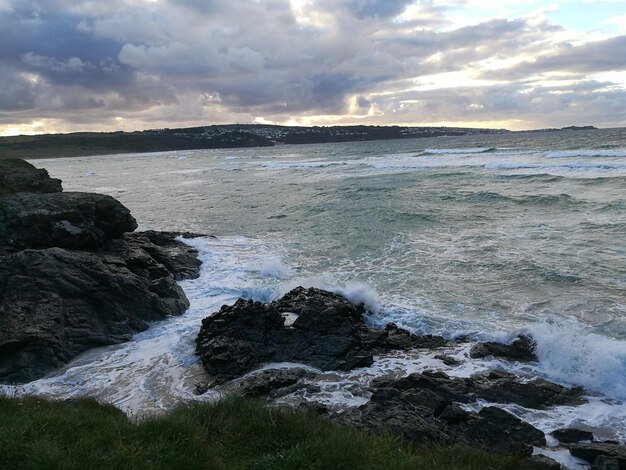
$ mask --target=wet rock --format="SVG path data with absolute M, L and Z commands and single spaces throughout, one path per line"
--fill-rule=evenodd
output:
M 303 368 L 290 368 L 288 369 L 265 369 L 244 377 L 236 383 L 234 392 L 239 395 L 256 397 L 259 396 L 266 396 L 272 398 L 278 398 L 308 386 L 306 379 L 312 379 L 317 375 Z
M 182 313 L 189 305 L 187 298 L 175 279 L 197 276 L 199 268 L 196 250 L 176 240 L 173 234 L 153 232 L 129 234 L 137 224 L 126 207 L 109 196 L 87 193 L 61 193 L 60 181 L 49 178 L 44 170 L 38 170 L 25 162 L 9 162 L 0 160 L 0 190 L 6 193 L 0 197 L 0 381 L 15 383 L 33 380 L 57 368 L 87 349 L 128 340 L 134 334 L 148 328 L 149 322 Z
M 0 196 L 7 194 L 22 192 L 37 193 L 45 193 L 62 192 L 61 180 L 49 177 L 48 172 L 44 169 L 38 169 L 31 164 L 21 159 L 0 159 Z
M 15 193 L 0 198 L 0 245 L 15 251 L 23 249 L 57 247 L 75 249 L 92 249 L 102 246 L 107 240 L 120 237 L 123 233 L 133 231 L 137 225 L 129 210 L 112 197 L 100 194 L 84 193 L 48 193 L 44 194 L 24 193 Z
M 575 405 L 584 403 L 584 390 L 579 387 L 568 388 L 552 383 L 540 378 L 526 382 L 522 382 L 510 373 L 503 376 L 496 376 L 492 373 L 485 376 L 480 376 L 471 377 L 474 383 L 469 386 L 476 395 L 485 400 L 498 403 L 515 403 L 528 408 L 541 409 L 556 405 Z
M 465 410 L 458 403 L 474 401 L 476 395 L 471 395 L 467 386 L 462 379 L 452 379 L 440 373 L 433 374 L 413 374 L 402 379 L 375 380 L 372 385 L 372 396 L 369 402 L 357 409 L 331 418 L 377 432 L 388 432 L 401 435 L 414 442 L 435 442 L 447 445 L 459 445 L 476 446 L 497 451 L 529 454 L 533 445 L 545 445 L 545 438 L 543 433 L 500 408 L 492 407 L 484 408 L 478 413 Z
M 471 348 L 469 354 L 471 358 L 481 358 L 489 356 L 500 357 L 511 360 L 522 361 L 538 361 L 535 351 L 536 343 L 530 336 L 524 335 L 520 335 L 509 345 L 493 342 L 477 343 Z
M 541 379 L 528 382 L 520 382 L 518 378 L 511 374 L 499 372 L 494 372 L 469 378 L 452 378 L 441 372 L 430 373 L 425 372 L 421 374 L 413 374 L 400 379 L 375 379 L 372 383 L 372 389 L 391 386 L 401 390 L 418 388 L 431 390 L 442 396 L 449 401 L 463 403 L 471 403 L 479 399 L 502 404 L 514 403 L 529 408 L 540 409 L 555 405 L 569 405 L 583 403 L 582 389 L 576 388 L 568 388 L 547 382 Z
M 197 258 L 198 253 L 196 249 L 188 245 L 177 240 L 179 233 L 175 232 L 167 232 L 145 231 L 143 232 L 125 233 L 122 238 L 128 243 L 140 246 L 145 251 L 155 260 L 167 268 L 174 276 L 176 280 L 189 279 L 196 279 L 199 275 L 201 261 Z M 187 233 L 185 238 L 194 238 L 204 236 L 200 234 L 193 234 Z
M 398 327 L 395 323 L 388 323 L 385 328 L 386 335 L 381 336 L 378 346 L 383 349 L 396 350 L 405 350 L 414 348 L 437 349 L 445 346 L 449 343 L 443 337 L 429 334 L 420 336 L 412 334 L 408 331 Z
M 513 452 L 532 453 L 532 446 L 542 446 L 546 445 L 545 436 L 543 432 L 505 411 L 500 408 L 494 407 L 488 407 L 482 409 L 478 414 L 483 420 L 473 421 L 470 427 L 468 441 L 477 443 L 483 447 L 498 450 L 504 452 L 515 451 Z
M 461 364 L 461 361 L 458 360 L 451 356 L 445 355 L 435 355 L 434 358 L 437 359 L 441 360 L 445 365 L 450 366 L 456 366 Z
M 603 455 L 600 455 L 594 460 L 590 470 L 620 470 L 620 465 L 618 460 L 614 458 Z
M 597 465 L 604 465 L 610 468 L 617 462 L 620 470 L 626 469 L 626 446 L 618 444 L 599 442 L 593 443 L 585 443 L 571 444 L 569 448 L 572 455 L 578 457 L 587 461 L 594 465 L 597 459 L 603 457 Z
M 419 338 L 395 327 L 387 331 L 368 328 L 363 321 L 364 307 L 353 304 L 340 295 L 314 288 L 306 289 L 298 286 L 280 299 L 269 304 L 240 299 L 233 306 L 223 306 L 220 311 L 204 319 L 197 340 L 196 350 L 209 374 L 214 377 L 217 383 L 222 383 L 240 376 L 267 362 L 299 362 L 324 370 L 347 370 L 372 364 L 374 354 L 391 349 L 417 347 Z M 291 326 L 286 327 L 284 317 L 287 312 L 297 317 Z
M 524 468 L 530 468 L 536 470 L 561 470 L 561 464 L 550 458 L 544 455 L 533 455 L 523 461 Z
M 188 306 L 186 296 L 167 269 L 139 248 L 130 249 L 113 246 L 99 254 L 55 248 L 21 251 L 0 258 L 0 382 L 24 382 L 36 379 L 67 362 L 80 353 L 90 348 L 127 341 L 134 334 L 148 328 L 148 322 L 184 312 Z
M 594 436 L 592 432 L 571 428 L 565 428 L 556 430 L 551 433 L 560 443 L 576 443 L 582 441 L 592 441 Z

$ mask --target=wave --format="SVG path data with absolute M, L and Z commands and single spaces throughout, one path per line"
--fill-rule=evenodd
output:
M 301 162 L 266 162 L 262 164 L 262 167 L 275 170 L 287 169 L 314 168 L 320 168 L 332 166 L 336 166 L 347 165 L 347 162 L 329 161 L 303 161 Z
M 556 165 L 551 164 L 516 162 L 497 162 L 489 162 L 484 165 L 485 169 L 507 170 L 524 169 L 533 169 L 556 170 L 560 169 L 573 170 L 597 170 L 601 171 L 620 170 L 626 169 L 626 163 L 614 163 L 604 162 L 600 163 L 584 162 L 582 161 L 566 163 Z
M 559 158 L 596 157 L 626 157 L 626 150 L 616 150 L 594 149 L 580 149 L 576 150 L 548 151 L 545 155 L 546 158 Z
M 550 182 L 555 182 L 560 181 L 564 179 L 562 176 L 552 175 L 548 173 L 537 173 L 533 174 L 501 174 L 497 175 L 498 178 L 509 179 L 515 179 L 527 181 L 540 181 L 545 183 Z M 603 181 L 606 179 L 604 178 L 597 178 L 598 180 Z
M 626 342 L 590 332 L 588 327 L 582 325 L 574 320 L 563 320 L 559 319 L 533 325 L 527 328 L 537 343 L 537 353 L 542 371 L 549 377 L 560 382 L 578 385 L 615 399 L 626 399 Z
M 476 154 L 493 152 L 499 149 L 492 147 L 474 147 L 472 148 L 449 148 L 445 149 L 431 148 L 425 149 L 423 153 L 436 155 L 443 154 L 443 155 L 448 154 L 456 155 L 457 154 Z
M 442 196 L 442 200 L 457 200 L 469 202 L 476 202 L 480 203 L 485 202 L 489 203 L 506 202 L 522 205 L 543 205 L 572 204 L 577 204 L 581 202 L 567 194 L 549 195 L 551 194 L 515 196 L 510 196 L 491 191 L 480 191 L 473 193 L 465 193 L 457 195 Z

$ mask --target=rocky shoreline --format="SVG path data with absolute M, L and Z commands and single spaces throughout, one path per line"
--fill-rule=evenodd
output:
M 392 433 L 419 445 L 465 446 L 527 456 L 539 468 L 559 468 L 559 464 L 542 455 L 532 455 L 535 448 L 545 447 L 548 439 L 589 463 L 593 469 L 626 469 L 626 447 L 616 442 L 598 442 L 589 430 L 568 428 L 553 431 L 550 436 L 502 408 L 512 404 L 529 409 L 548 410 L 557 406 L 575 406 L 586 402 L 586 391 L 577 387 L 569 388 L 538 378 L 518 377 L 499 368 L 465 377 L 453 375 L 454 370 L 473 358 L 497 357 L 510 362 L 531 364 L 537 360 L 533 338 L 521 335 L 510 344 L 449 339 L 431 335 L 418 336 L 391 323 L 381 330 L 367 325 L 365 306 L 351 303 L 341 295 L 319 289 L 298 287 L 268 304 L 241 299 L 204 318 L 196 342 L 196 352 L 208 374 L 208 382 L 198 386 L 199 394 L 207 390 L 261 399 L 269 405 L 311 409 L 333 421 L 377 433 Z M 135 232 L 137 224 L 127 208 L 113 198 L 101 194 L 62 192 L 61 182 L 22 160 L 0 160 L 0 383 L 25 383 L 47 375 L 88 349 L 123 342 L 150 326 L 150 322 L 183 313 L 190 305 L 177 280 L 198 278 L 200 263 L 195 249 L 177 240 L 178 232 Z M 363 401 L 357 406 L 335 408 L 315 399 L 325 378 L 334 373 L 348 373 L 371 366 L 379 357 L 400 352 L 432 356 L 446 366 L 445 372 L 434 368 L 415 373 L 382 375 L 367 381 L 360 392 Z M 449 354 L 451 349 L 466 346 L 463 356 Z
M 546 410 L 556 406 L 575 406 L 586 402 L 585 391 L 578 387 L 569 388 L 538 378 L 527 380 L 500 369 L 463 378 L 452 377 L 441 371 L 429 370 L 400 377 L 393 376 L 377 378 L 369 382 L 367 402 L 360 406 L 336 410 L 315 401 L 319 383 L 329 371 L 348 370 L 371 365 L 375 356 L 391 351 L 411 351 L 425 354 L 440 353 L 437 357 L 453 368 L 458 365 L 458 360 L 444 354 L 455 342 L 439 336 L 417 336 L 392 324 L 381 330 L 368 327 L 364 321 L 364 305 L 354 305 L 340 295 L 313 288 L 297 287 L 269 305 L 241 299 L 204 319 L 196 344 L 196 350 L 211 378 L 205 389 L 218 386 L 224 393 L 259 398 L 271 405 L 284 404 L 286 396 L 290 406 L 310 408 L 334 421 L 370 431 L 401 435 L 407 440 L 418 444 L 459 445 L 529 456 L 541 468 L 560 468 L 559 464 L 542 455 L 532 455 L 534 447 L 546 447 L 546 435 L 541 431 L 497 406 L 515 404 L 529 409 Z M 559 441 L 560 447 L 593 464 L 592 468 L 626 468 L 626 447 L 614 442 L 593 442 L 593 433 L 578 429 L 561 429 L 553 432 L 550 437 Z M 532 338 L 521 335 L 508 345 L 497 343 L 476 343 L 468 350 L 467 359 L 492 356 L 512 361 L 537 361 Z M 290 363 L 287 367 L 259 367 L 268 363 Z M 473 405 L 480 402 L 486 404 L 477 411 Z
M 45 170 L 39 169 L 22 160 L 0 160 L 0 383 L 23 383 L 37 379 L 58 368 L 82 352 L 92 348 L 127 341 L 132 335 L 149 328 L 149 322 L 162 319 L 169 315 L 181 315 L 190 304 L 176 280 L 189 277 L 197 277 L 200 264 L 194 249 L 174 239 L 177 234 L 157 232 L 133 232 L 137 225 L 129 210 L 110 196 L 92 193 L 62 192 L 61 180 L 50 178 Z

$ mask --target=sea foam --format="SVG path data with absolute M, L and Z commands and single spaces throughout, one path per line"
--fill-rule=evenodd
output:
M 546 158 L 565 158 L 588 157 L 626 157 L 626 150 L 610 150 L 596 149 L 598 150 L 590 149 L 580 149 L 576 150 L 549 151 L 545 155 Z
M 542 371 L 549 377 L 563 383 L 579 385 L 615 399 L 626 399 L 626 342 L 604 336 L 591 332 L 589 328 L 573 320 L 560 319 L 556 321 L 548 321 L 532 325 L 527 328 L 537 343 L 537 353 Z

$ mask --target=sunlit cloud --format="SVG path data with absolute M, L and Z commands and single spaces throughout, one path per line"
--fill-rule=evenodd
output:
M 105 3 L 88 0 L 0 0 L 0 68 L 0 131 L 1 135 L 82 130 L 128 130 L 237 122 L 313 125 L 340 124 L 465 125 L 519 129 L 589 123 L 607 126 L 625 126 L 626 82 L 626 18 L 617 3 L 604 2 L 601 9 L 583 1 L 563 0 L 547 3 L 534 0 L 494 2 L 477 0 L 240 0 L 111 0 Z

